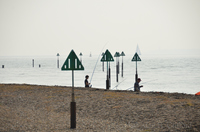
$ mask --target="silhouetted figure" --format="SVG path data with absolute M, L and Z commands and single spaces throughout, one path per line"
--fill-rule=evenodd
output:
M 88 80 L 89 76 L 87 74 L 85 77 L 85 82 L 84 80 L 85 86 L 85 87 L 89 87 L 90 83 L 88 83 Z
M 140 88 L 144 86 L 143 85 L 139 86 L 139 84 L 141 80 L 139 77 L 137 80 L 137 82 L 135 82 L 134 87 L 134 91 L 139 92 L 140 92 Z

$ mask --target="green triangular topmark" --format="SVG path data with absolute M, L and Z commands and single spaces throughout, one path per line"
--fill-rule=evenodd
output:
M 141 60 L 138 54 L 136 52 L 131 61 L 141 61 Z
M 114 60 L 111 54 L 107 49 L 106 51 L 101 59 L 102 62 L 107 61 L 114 61 Z
M 64 63 L 61 69 L 62 70 L 84 70 L 84 68 L 80 61 L 79 60 L 77 56 L 73 50 L 71 50 L 71 51 Z
M 125 56 L 124 52 L 122 51 L 123 52 L 119 55 L 121 56 Z
M 120 53 L 118 52 L 116 52 L 114 56 L 115 57 L 120 57 Z

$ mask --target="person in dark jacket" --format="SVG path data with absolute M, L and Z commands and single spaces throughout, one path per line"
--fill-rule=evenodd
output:
M 85 82 L 84 80 L 85 86 L 85 87 L 89 87 L 90 83 L 88 83 L 88 80 L 89 76 L 87 74 L 85 77 Z
M 140 87 L 139 83 L 142 81 L 140 80 L 142 79 L 138 78 L 136 83 L 134 85 L 134 91 L 139 92 L 140 92 L 140 88 L 144 86 L 142 84 Z

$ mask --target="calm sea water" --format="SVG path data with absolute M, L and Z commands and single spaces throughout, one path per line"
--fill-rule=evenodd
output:
M 140 84 L 144 86 L 140 91 L 152 91 L 175 92 L 191 94 L 194 94 L 200 91 L 200 56 L 189 56 L 185 57 L 176 55 L 170 56 L 141 55 L 142 62 L 138 62 L 138 75 L 142 80 Z M 42 57 L 0 57 L 0 83 L 32 84 L 43 85 L 48 85 L 71 86 L 72 84 L 72 71 L 61 71 L 61 69 L 57 67 L 57 56 L 44 56 Z M 74 83 L 75 87 L 84 87 L 84 83 L 85 75 L 90 75 L 89 81 L 92 83 L 92 87 L 106 89 L 106 73 L 107 67 L 105 62 L 104 67 L 104 73 L 102 70 L 102 63 L 98 59 L 98 55 L 90 57 L 88 56 L 82 56 L 83 64 L 85 71 L 74 71 L 75 82 Z M 134 84 L 136 67 L 136 63 L 131 61 L 133 55 L 128 55 L 123 57 L 124 67 L 124 77 L 121 77 L 121 67 L 122 57 L 119 58 L 120 63 L 120 67 L 119 82 L 116 82 L 116 61 L 110 63 L 111 71 L 111 89 L 116 90 L 114 89 L 122 90 L 131 89 Z M 60 56 L 60 68 L 68 56 Z M 36 66 L 32 67 L 32 59 L 36 60 L 35 61 L 35 65 Z M 92 79 L 91 78 L 94 68 L 95 70 Z M 96 62 L 98 63 L 95 69 Z M 42 66 L 39 68 L 39 64 Z M 1 66 L 4 65 L 4 68 Z

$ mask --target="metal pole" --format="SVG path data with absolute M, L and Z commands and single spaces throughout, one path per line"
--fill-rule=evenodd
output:
M 74 97 L 74 70 L 72 70 L 72 96 L 71 109 L 71 127 L 72 129 L 76 128 L 76 103 Z

